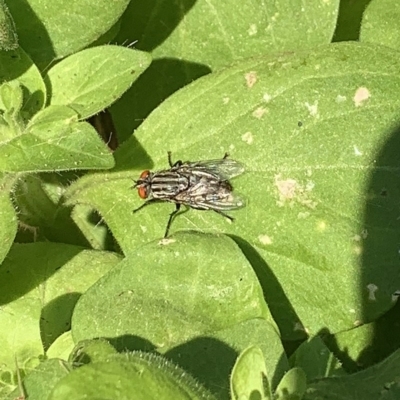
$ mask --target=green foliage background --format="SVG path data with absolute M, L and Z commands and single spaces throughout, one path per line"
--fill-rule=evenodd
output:
M 83 398 L 144 399 L 154 398 L 177 399 L 289 399 L 398 399 L 399 354 L 397 294 L 400 288 L 400 149 L 399 132 L 400 110 L 399 6 L 395 0 L 320 0 L 236 1 L 174 0 L 170 1 L 0 0 L 0 398 L 59 399 Z M 246 207 L 232 213 L 234 224 L 214 213 L 189 210 L 176 217 L 168 240 L 161 240 L 172 204 L 157 204 L 133 214 L 142 201 L 130 187 L 143 169 L 158 170 L 167 167 L 167 150 L 176 161 L 218 159 L 226 152 L 246 166 L 246 172 L 233 181 L 235 190 L 246 199 Z M 101 138 L 89 120 L 106 108 L 112 115 L 114 137 Z M 113 153 L 108 145 L 116 138 L 119 144 Z

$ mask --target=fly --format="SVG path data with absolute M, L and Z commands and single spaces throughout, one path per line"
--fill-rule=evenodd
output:
M 244 169 L 243 165 L 236 161 L 229 159 L 227 152 L 222 159 L 191 162 L 178 161 L 172 164 L 171 152 L 168 152 L 169 169 L 153 172 L 147 170 L 143 171 L 133 187 L 137 188 L 139 197 L 147 201 L 132 212 L 136 213 L 149 204 L 160 202 L 168 202 L 175 203 L 176 209 L 170 214 L 164 237 L 167 238 L 172 221 L 179 211 L 182 204 L 191 208 L 201 210 L 212 210 L 232 221 L 235 219 L 224 212 L 245 206 L 243 199 L 233 193 L 233 188 L 229 180 L 243 173 Z

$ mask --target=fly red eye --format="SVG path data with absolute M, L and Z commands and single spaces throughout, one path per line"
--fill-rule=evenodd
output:
M 149 196 L 148 195 L 147 188 L 144 186 L 139 186 L 138 189 L 138 194 L 140 198 L 145 199 Z M 144 173 L 142 173 L 141 178 L 143 174 Z
M 148 170 L 144 170 L 140 175 L 139 179 L 144 180 L 150 175 L 150 171 Z

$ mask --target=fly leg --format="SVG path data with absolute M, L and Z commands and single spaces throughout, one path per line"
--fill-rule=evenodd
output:
M 164 236 L 164 238 L 167 238 L 170 228 L 171 225 L 174 218 L 179 211 L 180 209 L 181 204 L 177 203 L 175 203 L 176 207 L 176 209 L 170 214 L 166 229 Z
M 233 222 L 234 220 L 234 218 L 223 212 L 224 211 L 214 209 L 213 211 L 214 211 L 219 214 L 223 216 Z
M 133 210 L 133 213 L 135 213 L 142 209 L 148 205 L 154 203 L 159 202 L 159 200 L 157 199 L 151 199 L 147 201 L 140 206 L 136 209 Z
M 171 151 L 168 151 L 168 162 L 171 168 L 178 166 L 181 166 L 182 165 L 182 161 L 180 160 L 176 161 L 178 162 L 172 163 L 171 155 Z

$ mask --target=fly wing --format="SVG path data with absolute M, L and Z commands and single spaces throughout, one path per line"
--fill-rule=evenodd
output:
M 196 170 L 207 172 L 217 177 L 221 180 L 228 180 L 237 176 L 243 173 L 245 169 L 242 164 L 234 160 L 226 158 L 194 162 L 188 163 L 183 165 L 189 166 L 191 169 Z
M 185 204 L 193 208 L 205 210 L 218 210 L 223 211 L 237 209 L 245 206 L 245 200 L 239 195 L 233 192 L 229 182 L 221 182 L 219 177 L 211 177 L 213 176 L 207 178 L 203 177 L 194 185 L 174 197 L 174 201 Z
M 229 194 L 222 196 L 215 196 L 214 198 L 208 199 L 206 197 L 206 204 L 208 204 L 210 209 L 224 211 L 232 210 L 237 209 L 244 207 L 246 203 L 243 197 L 238 194 L 234 192 L 230 192 Z

